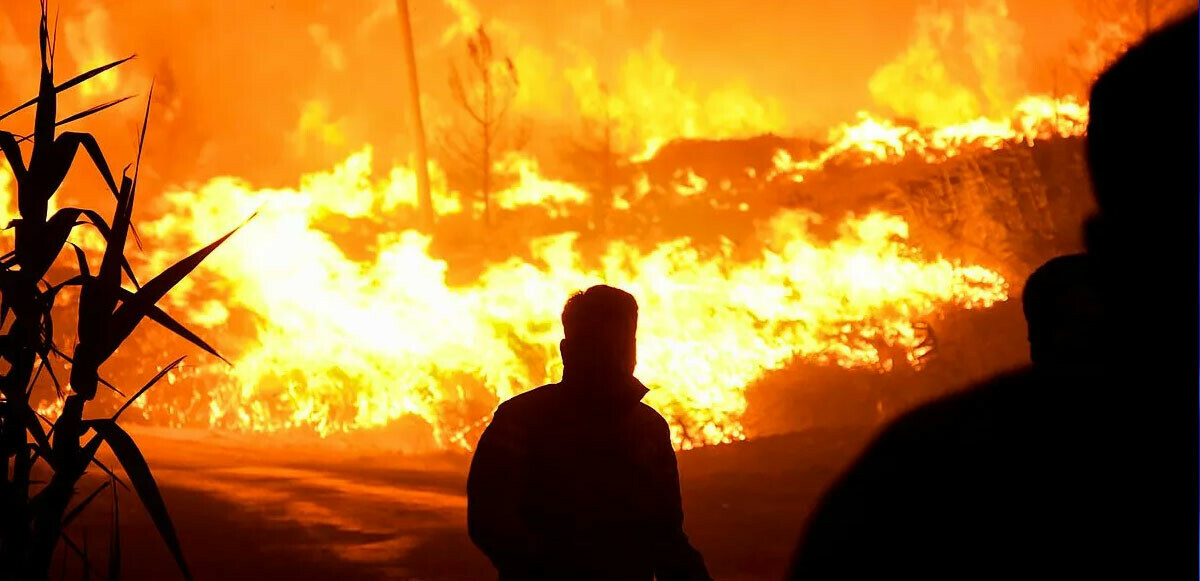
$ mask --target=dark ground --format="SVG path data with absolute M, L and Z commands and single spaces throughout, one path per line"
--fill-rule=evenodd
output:
M 489 563 L 468 540 L 465 529 L 465 486 L 468 454 L 406 455 L 396 452 L 399 433 L 387 430 L 354 432 L 322 440 L 313 435 L 257 435 L 203 430 L 129 426 L 157 477 L 196 581 L 274 580 L 384 580 L 463 581 L 496 579 Z M 1028 350 L 1018 302 L 1009 301 L 991 309 L 949 314 L 933 321 L 939 333 L 938 355 L 922 371 L 849 371 L 796 364 L 747 389 L 750 411 L 746 425 L 762 436 L 751 441 L 701 448 L 678 454 L 685 514 L 685 529 L 718 581 L 781 580 L 803 524 L 822 492 L 865 444 L 877 424 L 913 405 L 1025 362 Z M 168 552 L 132 492 L 121 491 L 122 581 L 181 580 Z M 97 571 L 105 572 L 111 513 L 107 492 L 70 527 L 69 535 L 81 545 L 86 528 Z M 94 475 L 80 486 L 80 497 L 92 491 L 99 481 Z M 77 559 L 70 557 L 67 579 L 80 579 Z
M 465 477 L 469 459 L 465 456 L 408 457 L 380 452 L 355 457 L 342 450 L 215 434 L 139 429 L 138 437 L 162 489 L 197 581 L 373 579 L 464 580 L 495 579 L 487 561 L 470 543 L 465 532 Z M 714 577 L 723 580 L 780 579 L 802 523 L 823 489 L 862 447 L 869 429 L 829 429 L 810 431 L 688 451 L 679 455 L 687 532 L 704 555 Z M 120 497 L 123 580 L 179 579 L 168 552 L 130 491 Z M 97 502 L 69 531 L 77 543 L 88 536 L 91 555 L 108 553 L 109 502 Z

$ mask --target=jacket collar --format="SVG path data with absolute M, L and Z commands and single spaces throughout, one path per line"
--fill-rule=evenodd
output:
M 591 376 L 584 376 L 565 374 L 561 384 L 572 390 L 577 390 L 585 394 L 585 398 L 598 400 L 619 405 L 632 405 L 638 403 L 649 391 L 641 381 L 632 375 L 628 376 L 623 380 L 615 381 L 599 379 Z

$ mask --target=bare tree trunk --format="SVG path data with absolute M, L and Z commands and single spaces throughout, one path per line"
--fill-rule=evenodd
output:
M 432 226 L 436 218 L 432 202 L 428 168 L 428 155 L 420 103 L 420 95 L 409 9 L 407 0 L 397 0 L 397 8 L 400 19 L 402 38 L 405 55 L 409 93 L 409 122 L 415 142 L 417 163 L 416 170 L 418 193 L 418 201 L 424 226 Z
M 481 191 L 484 202 L 484 221 L 485 225 L 490 225 L 492 220 L 491 199 L 491 143 L 490 128 L 484 125 L 484 144 L 482 149 L 481 176 Z
M 484 95 L 482 122 L 483 127 L 482 176 L 482 192 L 485 207 L 484 216 L 485 225 L 490 225 L 492 221 L 491 200 L 491 173 L 492 169 L 491 154 L 493 121 L 491 73 L 489 62 L 484 62 L 481 72 L 483 81 Z

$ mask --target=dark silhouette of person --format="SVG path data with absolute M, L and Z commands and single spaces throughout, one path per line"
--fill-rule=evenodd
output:
M 468 477 L 468 527 L 471 538 L 496 566 L 501 580 L 709 580 L 703 560 L 685 537 L 677 466 L 667 423 L 657 412 L 640 401 L 648 391 L 633 375 L 636 362 L 637 303 L 632 295 L 610 286 L 594 286 L 569 298 L 561 316 L 566 337 L 559 343 L 564 364 L 563 381 L 531 390 L 502 403 L 478 443 Z
M 1087 347 L 1048 347 L 1041 330 L 1034 331 L 1036 364 L 918 407 L 888 425 L 826 493 L 810 517 L 793 558 L 790 579 L 924 578 L 1167 578 L 1194 573 L 1197 505 L 1197 195 L 1198 21 L 1195 14 L 1155 32 L 1120 58 L 1093 85 L 1086 148 L 1099 214 L 1086 225 L 1086 241 L 1101 303 L 1102 322 Z M 1034 280 L 1034 324 L 1044 315 L 1037 287 L 1046 280 Z M 1045 365 L 1059 357 L 1086 365 Z
M 1027 323 L 1031 362 L 1035 368 L 1084 375 L 1095 366 L 1095 358 L 1105 351 L 1103 306 L 1091 257 L 1085 254 L 1073 254 L 1053 258 L 1038 268 L 1027 278 L 1022 295 L 1023 312 Z

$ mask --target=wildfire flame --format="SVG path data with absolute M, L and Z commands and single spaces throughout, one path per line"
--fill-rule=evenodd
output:
M 187 309 L 193 323 L 219 330 L 234 308 L 255 314 L 256 337 L 235 354 L 231 371 L 209 364 L 190 369 L 209 383 L 211 424 L 257 431 L 306 428 L 321 434 L 384 425 L 410 415 L 428 423 L 439 446 L 469 446 L 467 435 L 488 417 L 495 404 L 561 374 L 559 309 L 569 293 L 602 282 L 628 289 L 642 302 L 638 374 L 652 389 L 647 401 L 670 418 L 674 442 L 681 447 L 741 440 L 746 386 L 796 357 L 847 367 L 891 366 L 876 349 L 880 342 L 898 347 L 915 363 L 922 340 L 915 323 L 948 308 L 984 308 L 1007 298 L 1007 282 L 995 271 L 924 256 L 909 244 L 905 220 L 880 212 L 845 217 L 834 240 L 821 240 L 810 231 L 817 215 L 794 210 L 778 211 L 764 227 L 759 255 L 750 260 L 735 260 L 731 241 L 717 255 L 701 255 L 684 237 L 643 250 L 621 240 L 608 243 L 596 268 L 585 267 L 574 232 L 535 238 L 529 242 L 530 261 L 515 257 L 487 268 L 472 285 L 452 285 L 446 281 L 447 263 L 429 253 L 429 237 L 416 231 L 376 233 L 371 258 L 351 259 L 320 226 L 330 216 L 365 217 L 416 204 L 415 179 L 407 168 L 394 168 L 382 182 L 371 182 L 371 150 L 366 147 L 333 170 L 304 176 L 298 189 L 258 190 L 233 178 L 217 178 L 197 190 L 168 194 L 169 211 L 144 229 L 164 235 L 188 232 L 190 246 L 213 236 L 239 217 L 262 207 L 258 221 L 209 260 L 226 296 Z M 1071 101 L 1031 97 L 1020 102 L 1011 118 L 1001 121 L 983 119 L 921 131 L 870 117 L 835 130 L 829 146 L 811 160 L 786 164 L 776 157 L 776 170 L 796 176 L 819 169 L 830 160 L 853 152 L 871 162 L 893 162 L 913 154 L 932 160 L 956 155 L 968 147 L 992 149 L 1055 135 L 1079 135 L 1086 125 L 1086 106 Z M 496 165 L 519 176 L 516 184 L 498 194 L 502 207 L 548 206 L 563 214 L 589 198 L 579 187 L 539 176 L 535 160 L 513 155 Z M 435 170 L 439 213 L 463 211 L 461 196 L 449 191 Z M 689 168 L 681 177 L 678 195 L 693 195 L 709 185 Z
M 559 310 L 569 293 L 602 282 L 630 290 L 641 302 L 638 375 L 652 390 L 645 400 L 669 418 L 675 444 L 682 448 L 742 439 L 747 385 L 796 358 L 845 367 L 888 368 L 895 364 L 877 346 L 885 344 L 902 350 L 909 364 L 918 365 L 923 339 L 918 322 L 951 308 L 979 309 L 1007 299 L 1008 283 L 994 270 L 925 255 L 908 241 L 908 225 L 900 217 L 877 211 L 843 217 L 832 240 L 812 232 L 822 217 L 802 210 L 779 210 L 763 225 L 756 241 L 761 247 L 750 259 L 736 257 L 730 240 L 716 253 L 701 253 L 684 237 L 643 249 L 626 241 L 610 241 L 590 267 L 571 232 L 530 239 L 527 259 L 515 257 L 489 266 L 468 285 L 447 282 L 448 262 L 431 254 L 429 237 L 416 230 L 371 232 L 368 256 L 349 257 L 324 225 L 332 218 L 366 219 L 416 205 L 415 175 L 403 165 L 389 169 L 384 179 L 372 180 L 372 151 L 368 145 L 331 170 L 304 175 L 295 189 L 258 189 L 235 177 L 216 178 L 193 190 L 168 192 L 161 218 L 140 227 L 148 238 L 177 241 L 172 247 L 194 247 L 257 209 L 259 218 L 210 258 L 205 270 L 216 295 L 201 299 L 186 290 L 175 296 L 175 308 L 189 322 L 219 336 L 239 311 L 251 315 L 253 333 L 217 341 L 235 365 L 199 363 L 176 373 L 205 388 L 209 425 L 253 431 L 310 430 L 322 434 L 382 426 L 409 417 L 427 423 L 437 446 L 470 447 L 469 434 L 485 422 L 498 402 L 561 375 Z M 889 163 L 913 155 L 936 161 L 970 149 L 992 149 L 1055 135 L 1078 135 L 1086 124 L 1086 105 L 1032 97 L 1022 101 L 1011 118 L 918 129 L 868 116 L 832 131 L 829 145 L 810 160 L 793 161 L 778 153 L 775 174 L 800 179 L 834 159 L 851 156 L 865 163 Z M 497 170 L 517 176 L 512 186 L 496 194 L 501 207 L 537 206 L 554 216 L 567 215 L 591 198 L 579 186 L 541 176 L 535 158 L 512 154 L 497 162 Z M 471 207 L 435 166 L 432 173 L 438 214 L 458 214 Z M 689 167 L 674 177 L 678 196 L 696 195 L 710 186 Z M 152 271 L 179 253 L 173 248 L 149 256 Z
M 298 189 L 256 190 L 234 179 L 215 179 L 197 190 L 169 193 L 170 210 L 143 230 L 165 237 L 185 231 L 195 244 L 237 217 L 261 207 L 257 221 L 211 258 L 210 271 L 226 292 L 220 301 L 185 305 L 192 322 L 220 332 L 233 308 L 254 313 L 256 337 L 231 354 L 234 366 L 203 365 L 190 368 L 207 386 L 213 425 L 265 431 L 303 427 L 322 433 L 383 425 L 408 415 L 428 422 L 439 445 L 467 446 L 464 436 L 490 413 L 496 403 L 533 386 L 555 380 L 561 371 L 559 310 L 569 293 L 602 282 L 630 290 L 641 301 L 639 375 L 652 389 L 647 401 L 670 418 L 676 444 L 682 447 L 741 439 L 746 385 L 797 356 L 847 367 L 886 365 L 872 340 L 879 339 L 904 349 L 913 361 L 922 338 L 913 324 L 948 307 L 983 308 L 1006 298 L 1007 284 L 995 271 L 924 257 L 907 242 L 907 226 L 901 218 L 878 212 L 844 218 L 833 240 L 821 240 L 810 231 L 819 216 L 799 211 L 780 211 L 763 227 L 761 251 L 752 260 L 734 260 L 731 241 L 717 254 L 704 256 L 684 237 L 643 250 L 625 242 L 609 242 L 596 267 L 585 266 L 573 232 L 531 239 L 529 260 L 514 258 L 488 267 L 473 284 L 453 285 L 446 282 L 447 263 L 430 254 L 428 237 L 416 231 L 377 233 L 370 258 L 353 260 L 319 226 L 329 216 L 365 216 L 411 198 L 411 174 L 392 172 L 400 179 L 369 182 L 369 155 L 355 155 L 330 172 L 304 176 Z M 541 200 L 545 182 L 526 176 L 510 199 Z
M 201 358 L 167 377 L 196 391 L 203 409 L 175 404 L 150 392 L 134 409 L 166 406 L 178 422 L 261 432 L 300 430 L 325 435 L 418 420 L 435 447 L 464 448 L 502 400 L 561 376 L 559 311 L 570 293 L 602 282 L 630 290 L 641 304 L 638 376 L 652 389 L 645 400 L 667 417 L 679 448 L 743 439 L 747 386 L 797 358 L 827 365 L 885 370 L 901 364 L 920 366 L 925 342 L 921 322 L 953 309 L 983 309 L 1008 298 L 1008 283 L 998 271 L 929 253 L 911 238 L 905 218 L 870 208 L 832 218 L 797 208 L 760 209 L 754 236 L 703 246 L 686 237 L 588 239 L 574 230 L 596 201 L 589 188 L 549 171 L 550 161 L 529 152 L 498 152 L 491 165 L 500 179 L 491 200 L 499 212 L 536 214 L 556 234 L 523 236 L 509 257 L 482 264 L 468 276 L 455 275 L 456 260 L 437 251 L 431 235 L 382 217 L 416 210 L 418 198 L 413 166 L 387 162 L 387 139 L 365 134 L 364 123 L 338 104 L 357 103 L 332 86 L 301 95 L 293 128 L 274 128 L 302 155 L 335 151 L 342 160 L 330 169 L 306 173 L 278 188 L 264 188 L 238 176 L 169 176 L 165 183 L 179 183 L 156 200 L 155 218 L 137 224 L 149 252 L 140 268 L 156 272 L 182 252 L 213 240 L 256 210 L 260 213 L 167 300 L 166 308 L 210 339 L 233 363 L 232 368 Z M 809 156 L 778 149 L 768 170 L 745 168 L 750 182 L 799 181 L 832 167 L 942 161 L 962 155 L 1084 134 L 1088 105 L 1071 96 L 1030 95 L 1016 79 L 1020 33 L 1003 0 L 979 0 L 956 16 L 936 7 L 920 9 L 909 45 L 872 75 L 867 86 L 876 103 L 896 115 L 862 112 L 855 121 L 834 126 Z M 512 117 L 542 115 L 556 129 L 583 120 L 603 128 L 612 154 L 633 175 L 605 201 L 609 208 L 631 214 L 651 191 L 692 202 L 717 189 L 747 216 L 751 205 L 734 180 L 710 176 L 689 160 L 652 185 L 649 167 L 680 138 L 728 139 L 793 133 L 784 99 L 761 95 L 739 80 L 693 84 L 684 78 L 689 69 L 666 58 L 675 39 L 658 32 L 623 51 L 558 50 L 521 41 L 525 29 L 491 17 L 466 0 L 445 1 L 455 19 L 433 43 L 448 53 L 485 23 L 521 75 Z M 70 18 L 66 52 L 82 69 L 120 56 L 115 23 L 98 5 Z M 434 211 L 441 218 L 479 215 L 479 196 L 454 190 L 451 166 L 430 165 Z M 309 39 L 322 49 L 312 67 L 340 71 L 353 66 L 361 47 L 321 25 L 308 25 Z M 149 76 L 119 69 L 89 86 L 83 99 L 116 96 Z M 425 83 L 427 124 L 434 144 L 452 112 Z M 958 29 L 968 35 L 969 76 L 948 65 Z M 0 170 L 0 219 L 15 218 L 12 178 Z M 180 100 L 165 116 L 186 116 L 193 101 Z M 355 29 L 369 39 L 373 19 Z M 39 409 L 53 416 L 58 404 L 50 401 Z M 96 239 L 78 242 L 95 251 Z
M 786 176 L 795 181 L 802 181 L 804 174 L 822 170 L 831 160 L 852 157 L 865 164 L 880 162 L 896 162 L 910 155 L 919 156 L 930 162 L 942 161 L 968 150 L 997 149 L 1007 144 L 1031 144 L 1036 140 L 1059 136 L 1081 136 L 1086 132 L 1089 108 L 1070 97 L 1058 99 L 1041 96 L 1028 96 L 1021 100 L 1007 119 L 997 120 L 981 117 L 965 122 L 924 129 L 905 126 L 861 112 L 857 123 L 841 125 L 830 131 L 830 144 L 812 159 L 794 160 L 787 151 L 779 150 L 774 157 L 774 176 Z

